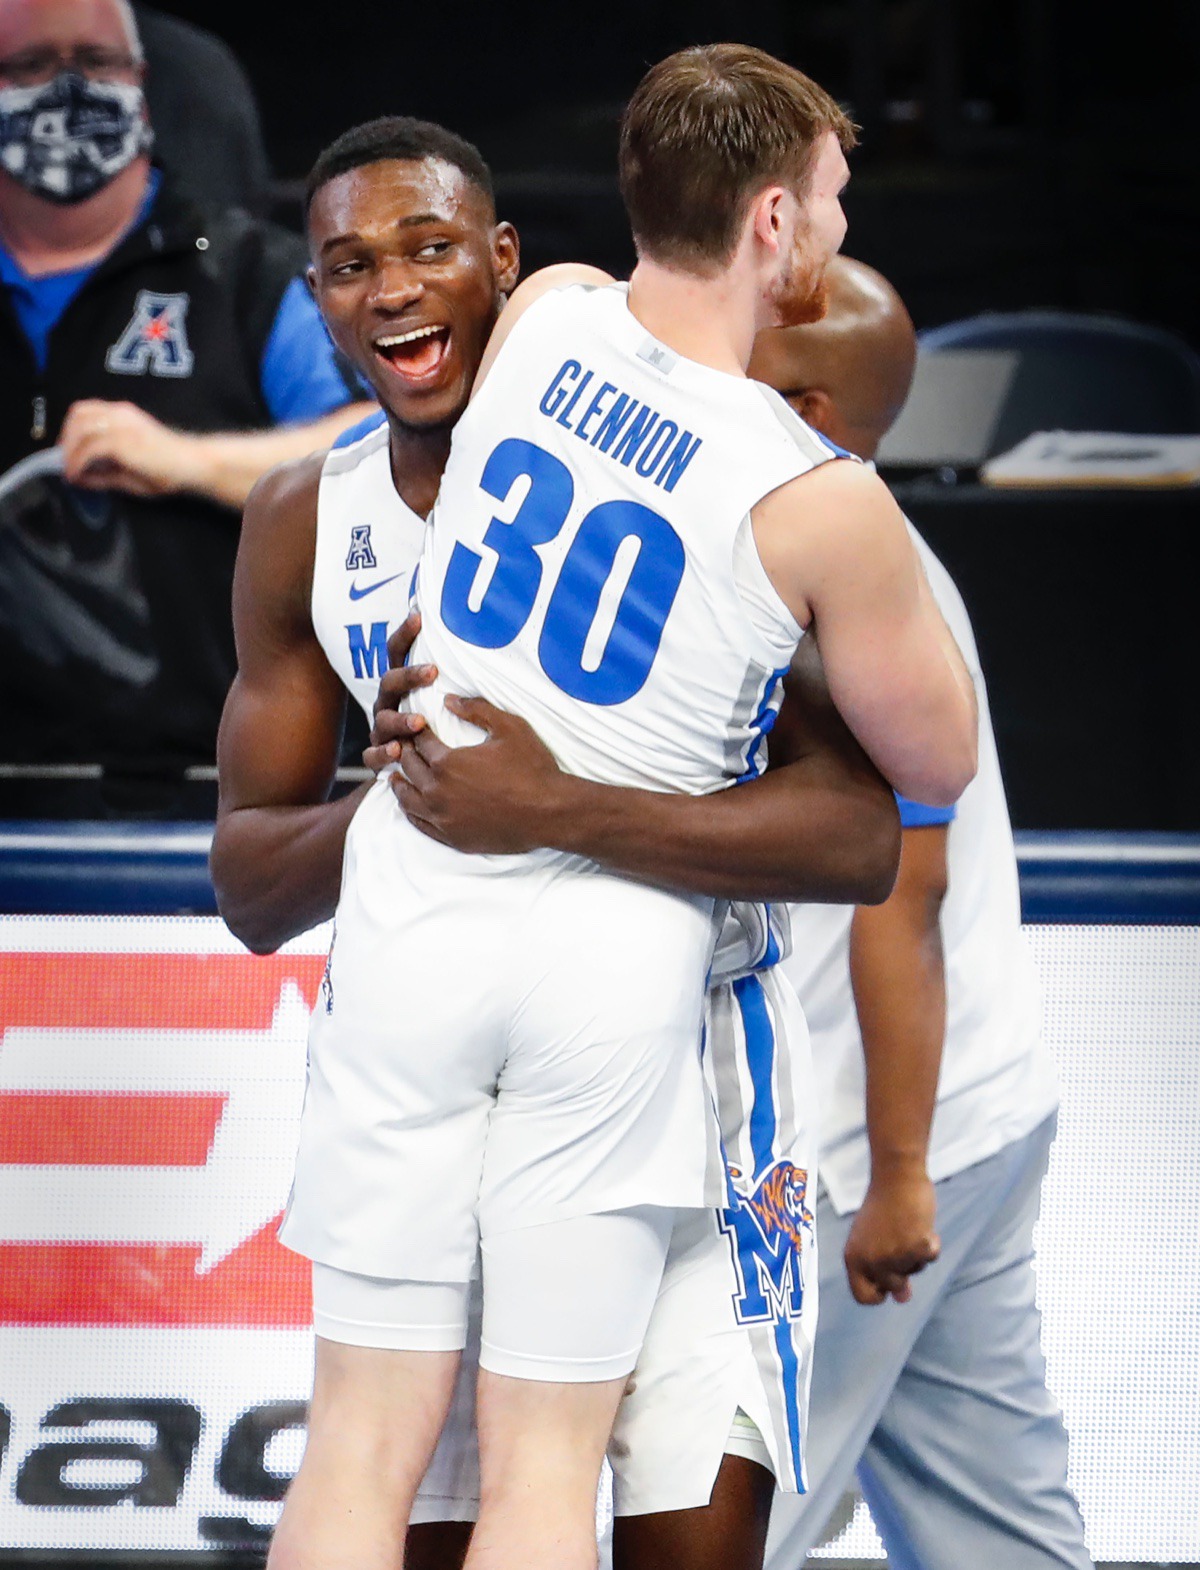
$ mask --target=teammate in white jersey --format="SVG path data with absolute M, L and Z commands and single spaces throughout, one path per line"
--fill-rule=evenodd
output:
M 758 51 L 718 45 L 670 58 L 639 84 L 622 124 L 622 185 L 640 255 L 628 292 L 565 288 L 560 273 L 523 286 L 500 319 L 454 442 L 419 570 L 423 645 L 439 666 L 428 711 L 451 731 L 446 683 L 490 697 L 512 695 L 581 772 L 625 782 L 641 758 L 640 784 L 701 794 L 753 774 L 781 676 L 804 627 L 819 631 L 832 694 L 861 743 L 899 789 L 952 801 L 975 770 L 974 694 L 893 504 L 872 476 L 832 457 L 801 425 L 786 428 L 743 375 L 756 330 L 791 320 L 843 236 L 846 118 L 814 83 Z M 338 932 L 310 1035 L 309 1078 L 284 1241 L 314 1260 L 314 1315 L 363 1349 L 359 1377 L 386 1361 L 400 1391 L 391 1466 L 414 1493 L 445 1419 L 466 1329 L 469 1278 L 481 1250 L 484 1282 L 478 1409 L 482 1506 L 466 1563 L 594 1564 L 593 1494 L 608 1435 L 649 1319 L 676 1209 L 709 1207 L 724 1182 L 695 1041 L 714 936 L 712 902 L 632 885 L 579 858 L 533 851 L 515 859 L 464 857 L 413 829 L 384 781 L 369 792 L 348 830 Z M 679 204 L 680 190 L 714 172 L 727 200 Z M 579 427 L 569 416 L 592 368 L 605 379 Z M 394 1008 L 405 966 L 425 984 Z
M 1090 1566 L 1079 1511 L 1067 1482 L 1067 1435 L 1046 1381 L 1032 1266 L 1032 1236 L 1058 1102 L 1054 1066 L 1040 1035 L 1041 991 L 1021 930 L 1017 866 L 983 677 L 966 608 L 945 569 L 918 539 L 929 579 L 976 682 L 981 713 L 979 773 L 952 811 L 902 801 L 903 851 L 897 886 L 889 900 L 872 910 L 813 905 L 793 908 L 794 949 L 784 967 L 797 989 L 812 1032 L 821 1111 L 820 1189 L 816 1207 L 822 1306 L 814 1356 L 808 1497 L 775 1502 L 770 1570 L 798 1570 L 856 1471 L 893 1565 L 946 1570 L 972 1565 L 1027 1570 Z M 781 390 L 806 421 L 869 460 L 907 396 L 917 348 L 911 321 L 895 290 L 873 269 L 839 258 L 830 271 L 831 305 L 823 323 L 762 336 L 750 370 Z
M 495 221 L 486 169 L 472 148 L 434 126 L 396 120 L 365 127 L 343 138 L 323 161 L 309 220 L 317 263 L 346 280 L 335 308 L 359 328 L 351 355 L 388 412 L 386 432 L 352 435 L 324 464 L 317 457 L 273 474 L 255 493 L 244 522 L 235 604 L 241 669 L 227 705 L 220 748 L 221 810 L 213 850 L 213 876 L 224 915 L 247 944 L 263 953 L 333 913 L 346 822 L 361 793 L 327 802 L 339 746 L 347 687 L 369 712 L 388 637 L 407 611 L 407 588 L 449 441 L 488 328 L 516 272 L 515 236 Z M 894 869 L 891 801 L 832 711 L 826 709 L 793 762 L 736 791 L 703 797 L 613 791 L 602 813 L 571 808 L 576 838 L 593 826 L 586 853 L 616 869 L 720 896 L 882 898 Z M 628 1505 L 659 1511 L 679 1501 L 670 1463 L 688 1461 L 681 1439 L 705 1444 L 695 1408 L 682 1403 L 671 1359 L 681 1351 L 718 1399 L 731 1329 L 689 1311 L 698 1258 L 729 1271 L 728 1248 L 678 1250 L 650 1331 L 660 1356 L 639 1368 L 618 1466 Z M 389 1482 L 362 1458 L 382 1454 L 393 1420 L 386 1391 L 347 1392 L 338 1345 L 321 1341 L 310 1435 L 311 1465 L 288 1505 L 311 1503 L 299 1527 L 317 1553 L 328 1540 L 365 1561 L 381 1529 L 390 1539 Z M 760 1562 L 770 1475 L 743 1455 L 736 1440 L 716 1480 L 687 1478 L 692 1495 L 714 1498 L 698 1531 L 690 1513 L 633 1517 L 618 1534 L 619 1561 L 630 1570 L 651 1570 L 665 1550 L 679 1570 L 738 1569 Z M 435 1460 L 417 1516 L 432 1523 L 410 1531 L 406 1562 L 415 1570 L 444 1570 L 461 1562 L 467 1532 L 442 1517 L 472 1514 L 477 1493 L 450 1444 Z M 373 345 L 415 299 L 457 342 L 432 376 L 404 363 L 422 354 L 420 337 L 394 347 L 385 365 Z M 520 722 L 512 720 L 492 743 L 455 755 L 461 779 L 502 783 Z M 719 1460 L 729 1426 L 726 1412 L 711 1464 Z M 413 721 L 395 715 L 393 734 L 406 735 Z M 646 1398 L 666 1381 L 666 1394 L 648 1411 Z

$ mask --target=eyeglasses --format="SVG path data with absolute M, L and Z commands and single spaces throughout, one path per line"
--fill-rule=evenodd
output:
M 53 48 L 34 48 L 0 61 L 0 79 L 25 88 L 46 85 L 62 72 L 71 71 L 95 81 L 109 81 L 125 79 L 140 69 L 142 62 L 130 53 L 89 46 L 80 46 L 65 54 Z

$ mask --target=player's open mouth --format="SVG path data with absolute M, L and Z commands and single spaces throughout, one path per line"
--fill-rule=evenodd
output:
M 395 372 L 409 382 L 423 382 L 434 378 L 441 369 L 448 352 L 451 334 L 450 327 L 442 325 L 430 325 L 381 336 L 374 341 L 374 350 Z

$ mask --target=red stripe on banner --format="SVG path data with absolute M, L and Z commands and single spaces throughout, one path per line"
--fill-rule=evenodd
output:
M 177 1092 L 167 1093 L 70 1093 L 29 1091 L 0 1093 L 0 1163 L 44 1165 L 159 1167 L 204 1167 L 227 1099 L 223 1094 Z
M 311 1325 L 311 1266 L 308 1260 L 283 1248 L 276 1239 L 278 1216 L 207 1274 L 197 1275 L 200 1246 L 91 1243 L 0 1243 L 0 1324 L 18 1325 L 195 1326 L 268 1326 L 297 1328 Z
M 253 1030 L 269 1028 L 285 981 L 294 981 L 310 1008 L 314 1005 L 325 961 L 320 955 L 37 953 L 0 954 L 0 1030 L 17 1027 L 69 1029 L 112 1028 L 171 1030 L 222 1029 Z

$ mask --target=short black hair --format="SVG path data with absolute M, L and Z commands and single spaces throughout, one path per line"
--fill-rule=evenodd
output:
M 409 116 L 384 116 L 348 129 L 318 155 L 306 182 L 304 211 L 306 217 L 316 192 L 331 180 L 354 169 L 379 161 L 437 159 L 457 168 L 484 194 L 493 210 L 495 205 L 493 182 L 487 163 L 474 145 L 441 125 Z

